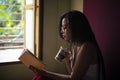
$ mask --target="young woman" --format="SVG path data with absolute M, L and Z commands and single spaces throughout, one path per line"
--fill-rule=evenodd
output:
M 70 57 L 67 55 L 66 54 L 65 60 L 66 66 L 68 70 L 69 73 L 67 75 L 65 74 L 56 73 L 45 70 L 38 70 L 33 67 L 30 68 L 38 75 L 34 80 L 68 80 L 104 80 L 104 70 L 103 59 L 99 48 L 95 38 L 94 34 L 91 29 L 88 21 L 85 15 L 79 11 L 74 10 L 72 11 L 67 12 L 61 16 L 59 25 L 59 29 L 60 37 L 66 41 L 70 43 L 70 49 L 72 56 Z

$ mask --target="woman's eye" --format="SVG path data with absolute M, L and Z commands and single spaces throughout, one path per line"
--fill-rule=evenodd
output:
M 70 26 L 66 25 L 62 25 L 62 28 L 63 30 L 68 28 Z
M 63 30 L 67 28 L 66 26 L 62 26 L 62 28 Z
M 67 29 L 66 25 L 63 29 Z

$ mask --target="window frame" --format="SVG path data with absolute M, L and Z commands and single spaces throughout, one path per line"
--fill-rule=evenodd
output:
M 29 9 L 33 9 L 34 17 L 33 22 L 34 20 L 34 26 L 33 24 L 34 28 L 34 32 L 33 30 L 34 34 L 34 39 L 33 46 L 34 44 L 33 51 L 34 55 L 38 58 L 42 60 L 43 58 L 42 57 L 43 53 L 42 55 L 43 51 L 43 11 L 44 13 L 43 6 L 43 2 L 44 4 L 43 0 L 33 0 L 33 5 L 30 6 L 29 4 L 27 8 Z
M 32 6 L 28 6 L 26 7 L 25 5 L 26 8 L 31 9 L 31 7 L 32 7 L 34 15 L 32 16 L 34 16 L 33 20 L 34 26 L 33 24 L 34 29 L 33 34 L 34 32 L 34 36 L 33 39 L 34 37 L 33 44 L 33 52 L 35 56 L 42 60 L 42 56 L 43 48 L 42 50 L 43 44 L 42 45 L 43 41 L 42 36 L 43 38 L 42 34 L 43 36 L 43 26 L 42 28 L 43 24 L 43 0 L 33 0 L 33 5 Z M 15 61 L 7 62 L 7 59 L 6 62 L 2 62 L 4 63 L 8 63 L 6 64 L 10 63 L 14 63 L 19 62 L 21 61 Z M 25 44 L 26 44 L 25 40 L 26 40 L 24 37 L 24 48 L 27 48 Z M 26 29 L 26 28 L 24 25 L 25 30 L 24 28 L 24 33 Z M 26 38 L 25 34 L 24 35 Z M 23 14 L 25 15 L 25 13 Z M 23 17 L 25 18 L 25 16 Z M 25 21 L 25 19 L 23 20 Z

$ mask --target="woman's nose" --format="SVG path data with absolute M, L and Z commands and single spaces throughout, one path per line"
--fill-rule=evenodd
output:
M 61 32 L 63 35 L 64 31 L 64 30 L 65 29 L 61 28 Z

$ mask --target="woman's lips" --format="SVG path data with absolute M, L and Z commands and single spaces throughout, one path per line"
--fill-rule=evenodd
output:
M 66 35 L 62 35 L 64 39 L 65 36 Z

